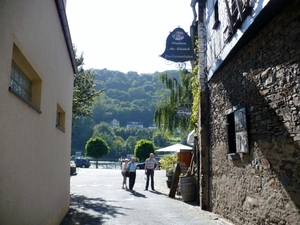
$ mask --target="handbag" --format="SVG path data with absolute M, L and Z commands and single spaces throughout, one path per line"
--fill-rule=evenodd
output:
M 125 176 L 128 177 L 129 177 L 130 173 L 127 169 L 125 172 Z M 127 166 L 128 169 L 129 167 L 129 170 L 131 166 L 131 162 L 129 162 Z

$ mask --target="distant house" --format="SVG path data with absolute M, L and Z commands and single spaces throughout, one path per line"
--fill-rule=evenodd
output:
M 65 10 L 65 2 L 61 0 L 15 1 L 5 0 L 0 2 L 0 59 L 0 106 L 1 110 L 0 123 L 0 206 L 0 224 L 60 224 L 68 210 L 70 199 L 70 160 L 72 113 L 73 82 L 76 71 L 75 58 L 72 46 Z
M 151 129 L 155 129 L 155 130 L 159 128 L 154 124 L 152 124 L 147 128 Z
M 119 127 L 120 126 L 120 122 L 118 120 L 114 119 L 110 122 L 110 125 L 113 127 Z
M 143 128 L 143 123 L 141 122 L 127 122 L 126 124 L 126 128 Z

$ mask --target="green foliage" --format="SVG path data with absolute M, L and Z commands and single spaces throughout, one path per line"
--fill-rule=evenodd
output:
M 196 56 L 197 56 L 195 61 L 192 73 L 197 75 L 191 78 L 191 83 L 193 99 L 192 111 L 191 120 L 190 122 L 192 127 L 196 130 L 197 130 L 198 120 L 199 109 L 200 99 L 200 94 L 199 88 L 198 71 L 199 67 L 198 63 L 199 55 L 198 40 L 196 37 L 195 44 L 195 52 Z
M 132 153 L 134 152 L 134 150 L 136 143 L 136 138 L 133 136 L 129 136 L 126 141 L 125 144 L 125 152 Z
M 158 104 L 156 108 L 154 120 L 158 125 L 159 128 L 165 131 L 173 133 L 178 127 L 183 133 L 189 130 L 192 126 L 190 118 L 180 118 L 176 116 L 177 109 L 181 107 L 190 107 L 193 101 L 192 86 L 192 78 L 197 76 L 191 73 L 186 70 L 179 71 L 180 82 L 174 77 L 166 73 L 162 73 L 159 75 L 159 79 L 165 86 L 168 92 L 167 96 L 163 91 L 161 97 L 162 101 Z
M 101 136 L 98 134 L 103 133 L 107 133 L 105 134 L 112 136 L 113 138 L 114 134 L 115 136 L 113 128 L 107 123 L 106 122 L 102 122 L 99 124 L 94 126 L 93 131 L 94 129 L 93 136 Z
M 144 161 L 148 158 L 150 153 L 154 153 L 155 149 L 153 143 L 153 142 L 147 140 L 141 139 L 143 140 L 139 140 L 136 145 L 134 150 L 134 154 L 139 160 L 140 161 Z
M 91 118 L 85 117 L 83 117 L 76 121 L 74 121 L 74 125 L 72 129 L 72 144 L 71 155 L 76 155 L 74 154 L 78 151 L 83 152 L 85 147 L 86 142 L 88 141 L 90 137 L 92 137 L 93 132 L 94 122 Z
M 93 137 L 95 138 L 90 138 L 87 142 L 85 148 L 85 156 L 92 157 L 96 159 L 102 158 L 105 155 L 109 153 L 110 149 L 106 142 L 101 138 L 99 137 Z
M 177 159 L 178 159 L 177 155 L 173 154 L 167 154 L 163 156 L 160 160 L 161 164 L 161 168 L 164 169 L 168 170 L 172 170 L 174 169 L 174 165 L 177 163 Z M 169 169 L 170 168 L 172 169 Z
M 169 143 L 171 142 L 169 142 L 167 134 L 166 134 L 162 132 L 158 131 L 154 133 L 153 136 L 153 141 L 155 146 L 158 147 L 163 147 L 171 144 Z
M 76 63 L 78 73 L 76 75 L 74 79 L 73 98 L 73 102 L 72 117 L 73 121 L 77 120 L 82 117 L 92 117 L 92 111 L 90 107 L 92 106 L 96 97 L 99 96 L 102 91 L 103 90 L 97 91 L 96 92 L 94 82 L 95 74 L 90 70 L 86 70 L 86 72 L 83 68 L 84 62 L 83 54 L 79 55 L 76 54 L 77 51 L 75 47 L 73 46 L 74 51 L 76 55 L 75 61 Z M 74 122 L 73 125 L 74 127 Z
M 95 82 L 97 91 L 102 89 L 107 90 L 95 99 L 95 104 L 92 108 L 93 112 L 93 118 L 96 124 L 97 124 L 103 121 L 109 122 L 116 118 L 119 122 L 121 127 L 125 127 L 127 123 L 131 121 L 136 122 L 143 122 L 144 127 L 148 127 L 153 124 L 154 114 L 156 106 L 159 100 L 159 96 L 155 92 L 161 89 L 162 85 L 158 78 L 158 73 L 150 74 L 145 74 L 139 75 L 135 72 L 129 72 L 125 74 L 118 71 L 110 71 L 105 69 L 101 70 L 95 69 L 93 71 L 96 75 Z M 167 72 L 175 77 L 179 77 L 178 71 L 172 70 Z
M 98 136 L 104 139 L 111 149 L 110 153 L 104 156 L 109 159 L 118 158 L 127 154 L 133 154 L 135 145 L 137 140 L 144 139 L 154 141 L 154 134 L 156 131 L 152 129 L 146 129 L 150 126 L 153 126 L 155 109 L 163 94 L 167 93 L 162 84 L 158 79 L 159 72 L 151 74 L 139 74 L 135 72 L 128 72 L 127 74 L 117 71 L 112 71 L 105 69 L 100 70 L 96 69 L 89 70 L 94 75 L 90 77 L 93 82 L 92 86 L 96 85 L 94 88 L 97 92 L 105 90 L 95 97 L 93 103 L 89 106 L 85 104 L 89 102 L 81 101 L 82 105 L 75 102 L 73 110 L 80 109 L 79 114 L 73 114 L 73 123 L 74 125 L 72 139 L 72 155 L 77 151 L 84 151 L 85 145 L 89 138 Z M 173 142 L 169 140 L 173 136 L 166 136 L 164 137 L 155 137 L 160 147 L 165 147 Z M 145 128 L 141 129 L 132 128 L 128 129 L 124 128 L 129 121 L 136 122 L 142 122 Z M 83 63 L 82 55 L 77 58 L 78 71 L 84 72 L 82 67 Z M 120 123 L 120 127 L 116 128 L 111 128 L 109 124 L 113 119 L 117 119 Z M 179 81 L 179 72 L 175 70 L 171 70 L 166 72 Z M 120 146 L 120 142 L 113 144 L 119 136 L 124 140 L 123 147 Z M 79 77 L 75 77 L 77 84 L 85 83 L 83 78 L 81 83 Z M 101 124 L 104 120 L 107 126 Z M 131 136 L 132 137 L 128 142 L 127 139 Z M 75 94 L 81 92 L 74 92 Z

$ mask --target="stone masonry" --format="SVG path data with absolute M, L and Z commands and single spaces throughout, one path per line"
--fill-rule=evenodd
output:
M 295 0 L 270 22 L 219 71 L 213 76 L 208 85 L 210 94 L 209 99 L 210 112 L 209 125 L 209 147 L 211 152 L 210 201 L 210 211 L 219 214 L 237 224 L 255 224 L 264 225 L 268 224 L 293 225 L 300 224 L 300 64 L 300 1 Z M 226 113 L 233 108 L 246 107 L 250 153 L 240 153 L 238 159 L 234 160 L 227 156 L 228 149 Z

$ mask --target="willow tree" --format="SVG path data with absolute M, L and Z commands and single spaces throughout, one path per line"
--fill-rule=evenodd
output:
M 160 129 L 173 133 L 178 127 L 182 131 L 186 131 L 194 128 L 195 124 L 191 122 L 191 118 L 180 118 L 176 115 L 179 108 L 184 107 L 191 108 L 193 104 L 193 89 L 196 89 L 194 84 L 196 75 L 186 70 L 179 70 L 179 75 L 180 81 L 166 73 L 161 73 L 158 78 L 165 86 L 168 92 L 168 96 L 162 96 L 161 100 L 156 109 L 155 114 L 154 120 L 157 124 Z

